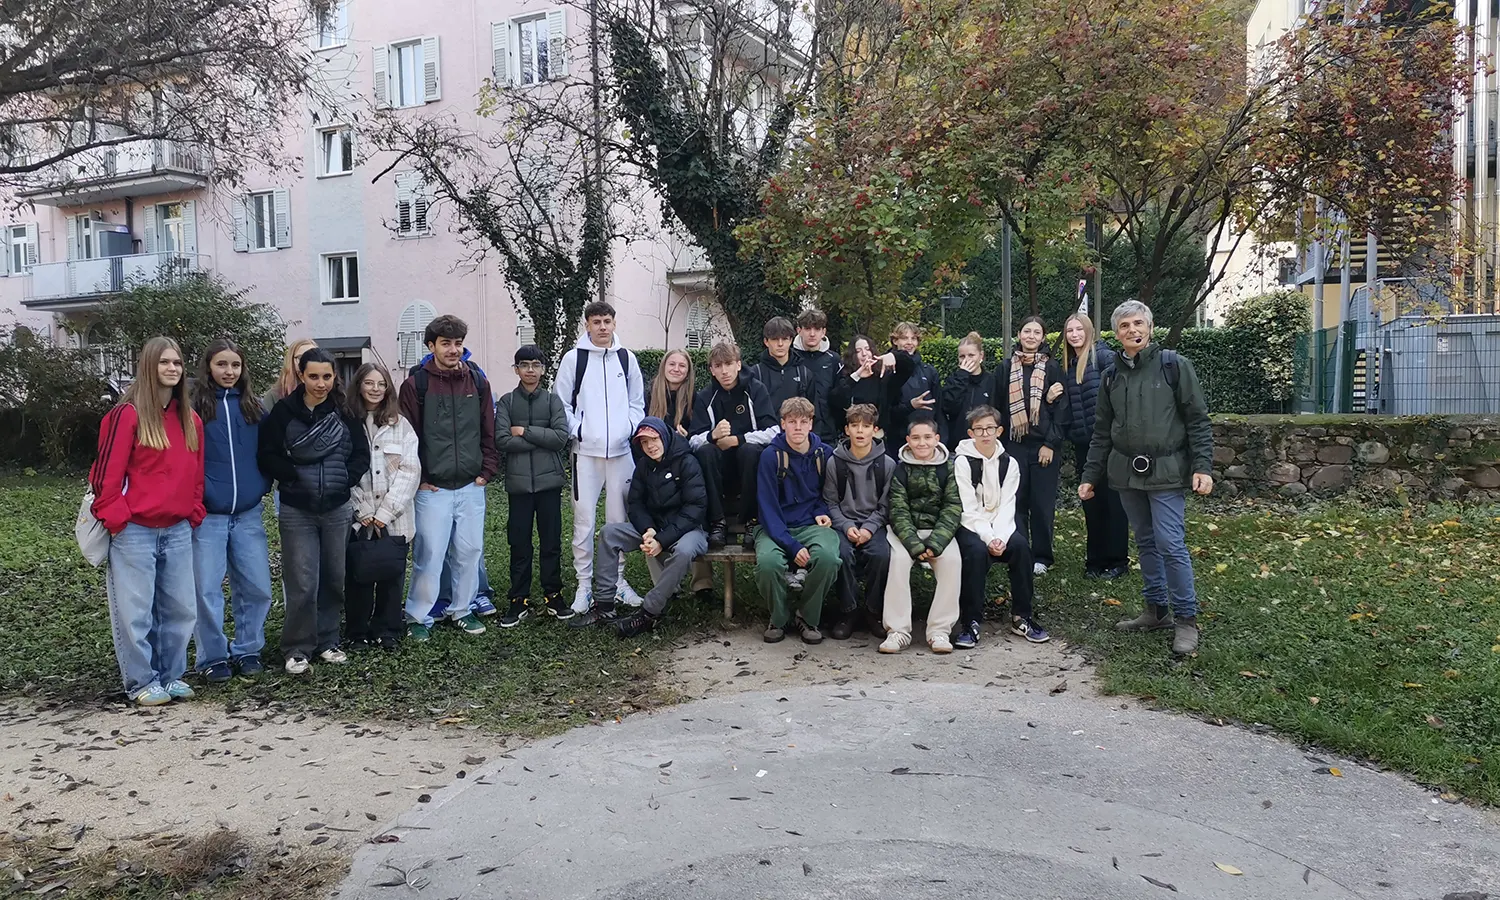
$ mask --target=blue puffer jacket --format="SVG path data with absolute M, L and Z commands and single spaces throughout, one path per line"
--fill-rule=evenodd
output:
M 1091 441 L 1095 426 L 1097 402 L 1102 373 L 1115 363 L 1115 353 L 1102 339 L 1095 344 L 1094 364 L 1086 369 L 1082 385 L 1078 381 L 1075 367 L 1069 366 L 1063 379 L 1073 413 L 1069 426 L 1068 439 L 1075 444 L 1087 444 Z
M 241 393 L 236 389 L 217 388 L 214 418 L 204 421 L 204 506 L 209 514 L 231 515 L 253 508 L 271 488 L 271 481 L 260 472 L 257 463 L 259 423 L 247 424 L 240 410 Z

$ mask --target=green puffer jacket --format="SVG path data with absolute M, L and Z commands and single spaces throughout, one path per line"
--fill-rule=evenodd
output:
M 1212 473 L 1213 435 L 1201 384 L 1189 359 L 1177 355 L 1178 381 L 1175 392 L 1163 370 L 1161 347 L 1153 342 L 1138 354 L 1133 363 L 1122 352 L 1116 356 L 1114 377 L 1105 377 L 1099 391 L 1094 432 L 1081 481 L 1099 486 L 1105 474 L 1112 488 L 1151 491 L 1191 489 L 1193 475 Z M 1140 454 L 1154 458 L 1153 470 L 1143 475 L 1133 471 L 1130 461 Z
M 928 548 L 939 555 L 953 539 L 960 524 L 962 507 L 947 448 L 938 443 L 933 460 L 921 461 L 912 456 L 909 447 L 903 446 L 898 454 L 900 461 L 890 487 L 890 526 L 913 559 Z M 932 532 L 924 541 L 917 532 L 928 529 Z
M 562 399 L 553 392 L 539 386 L 534 393 L 528 394 L 519 386 L 499 399 L 495 411 L 495 439 L 497 447 L 505 459 L 505 486 L 507 493 L 534 493 L 563 488 L 565 477 L 564 449 L 569 438 L 566 414 Z M 512 426 L 524 428 L 522 436 L 511 435 Z

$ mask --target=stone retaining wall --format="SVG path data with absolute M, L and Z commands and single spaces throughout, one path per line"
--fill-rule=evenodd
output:
M 1413 500 L 1458 499 L 1500 503 L 1500 417 L 1220 416 L 1215 417 L 1214 492 L 1223 496 L 1277 494 L 1288 498 L 1305 494 L 1332 495 L 1355 489 L 1387 493 Z

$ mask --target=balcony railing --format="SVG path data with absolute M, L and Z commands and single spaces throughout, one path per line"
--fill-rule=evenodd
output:
M 88 259 L 33 265 L 28 281 L 24 305 L 52 307 L 97 300 L 103 296 L 120 292 L 133 285 L 154 281 L 173 281 L 196 273 L 208 271 L 210 259 L 205 256 L 169 252 Z
M 82 204 L 206 187 L 210 166 L 202 147 L 170 140 L 144 140 L 112 146 L 91 148 L 58 163 L 39 175 L 36 187 L 21 192 L 22 197 L 51 205 Z

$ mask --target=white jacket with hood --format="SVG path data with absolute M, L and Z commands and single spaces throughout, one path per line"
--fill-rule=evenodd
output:
M 586 332 L 578 340 L 575 346 L 564 354 L 558 368 L 554 391 L 562 400 L 576 452 L 584 457 L 631 457 L 630 439 L 645 416 L 645 396 L 642 375 L 635 355 L 627 351 L 628 371 L 622 368 L 619 356 L 621 346 L 618 336 L 614 336 L 608 348 L 596 347 Z M 578 353 L 591 354 L 578 393 L 576 407 L 572 401 Z
M 985 457 L 977 449 L 973 439 L 964 439 L 956 447 L 954 471 L 962 506 L 961 525 L 977 535 L 985 544 L 997 539 L 1008 542 L 1016 530 L 1016 502 L 1020 478 L 1020 467 L 997 440 L 994 457 Z M 973 464 L 968 459 L 980 459 L 982 476 L 976 483 L 973 477 Z

